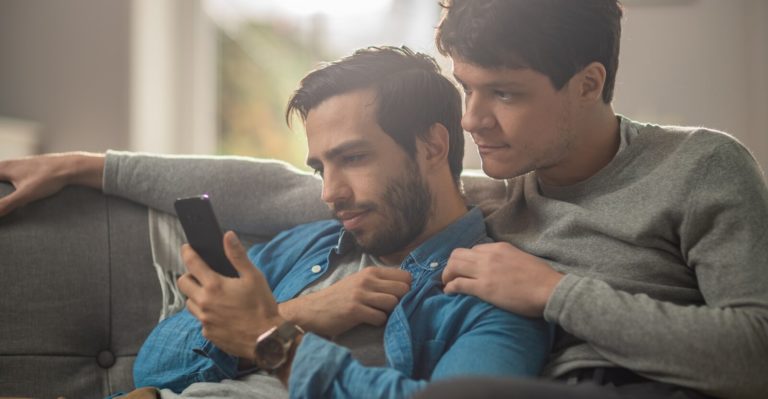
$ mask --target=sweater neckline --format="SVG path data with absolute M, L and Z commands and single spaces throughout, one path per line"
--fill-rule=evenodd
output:
M 616 153 L 609 163 L 592 176 L 580 182 L 564 186 L 549 185 L 545 183 L 533 172 L 533 176 L 532 183 L 537 185 L 538 191 L 545 197 L 556 199 L 568 199 L 582 196 L 591 192 L 602 185 L 605 180 L 612 178 L 614 174 L 621 170 L 625 162 L 631 158 L 631 153 L 634 152 L 634 147 L 630 147 L 633 140 L 639 132 L 637 124 L 629 119 L 621 115 L 617 115 L 620 126 L 619 132 L 620 136 L 620 144 Z

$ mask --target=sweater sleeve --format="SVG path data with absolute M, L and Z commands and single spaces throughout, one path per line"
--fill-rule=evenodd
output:
M 768 393 L 768 354 L 768 193 L 762 173 L 747 150 L 737 143 L 729 143 L 721 146 L 700 164 L 690 179 L 690 191 L 685 218 L 679 232 L 682 258 L 695 275 L 704 300 L 700 306 L 684 306 L 654 299 L 648 295 L 621 291 L 598 279 L 568 275 L 560 282 L 545 308 L 545 319 L 557 323 L 570 333 L 586 341 L 606 359 L 656 380 L 691 387 L 713 396 L 733 398 L 759 398 Z
M 320 199 L 321 181 L 314 176 L 304 173 L 281 161 L 229 156 L 183 156 L 161 155 L 109 151 L 106 157 L 103 186 L 105 193 L 125 198 L 174 215 L 173 205 L 174 199 L 209 193 L 222 229 L 231 229 L 243 233 L 268 237 L 288 228 L 304 223 L 329 218 L 330 214 Z

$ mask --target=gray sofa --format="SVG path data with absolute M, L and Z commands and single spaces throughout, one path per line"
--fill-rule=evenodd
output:
M 159 318 L 162 306 L 162 293 L 151 255 L 147 208 L 128 201 L 85 188 L 67 188 L 53 197 L 30 204 L 0 219 L 0 398 L 10 396 L 45 398 L 66 397 L 70 399 L 102 398 L 113 392 L 133 390 L 132 365 L 140 346 Z M 499 206 L 507 195 L 504 182 L 493 182 L 485 178 L 463 175 L 468 202 L 477 204 L 487 212 Z M 14 190 L 9 184 L 0 181 L 0 198 Z M 247 246 L 258 238 L 237 232 Z
M 56 196 L 27 206 L 0 220 L 0 396 L 51 398 L 62 396 L 72 399 L 104 397 L 112 392 L 133 389 L 132 364 L 140 346 L 158 319 L 161 303 L 161 294 L 157 276 L 152 264 L 147 224 L 147 208 L 84 188 L 67 188 Z M 0 182 L 0 197 L 12 191 L 12 186 Z

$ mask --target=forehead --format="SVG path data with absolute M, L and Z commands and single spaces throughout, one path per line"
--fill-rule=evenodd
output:
M 310 158 L 322 158 L 324 153 L 350 141 L 363 141 L 373 143 L 377 143 L 390 137 L 380 127 L 376 118 L 376 98 L 374 89 L 364 89 L 350 92 L 330 97 L 311 110 L 307 113 L 306 124 L 306 129 L 308 144 L 308 154 Z
M 524 87 L 535 87 L 549 84 L 549 78 L 545 75 L 535 70 L 528 68 L 507 68 L 503 67 L 495 68 L 487 68 L 464 60 L 460 58 L 452 58 L 452 68 L 454 76 L 460 84 L 467 86 L 476 86 L 480 87 L 485 86 L 491 87 L 512 85 Z

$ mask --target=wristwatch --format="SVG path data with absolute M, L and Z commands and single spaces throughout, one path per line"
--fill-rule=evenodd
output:
M 261 369 L 268 372 L 273 373 L 287 362 L 291 351 L 297 337 L 305 333 L 299 326 L 287 321 L 282 324 L 271 328 L 259 336 L 255 349 L 255 357 L 257 366 Z

